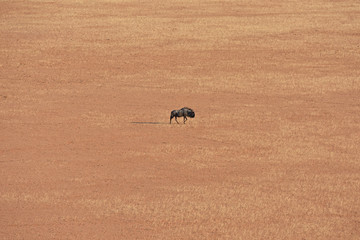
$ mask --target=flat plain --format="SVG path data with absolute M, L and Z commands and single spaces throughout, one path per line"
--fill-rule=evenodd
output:
M 353 0 L 334 1 L 326 0 L 304 1 L 257 0 L 141 1 L 123 0 L 76 1 L 0 0 L 0 239 L 360 239 L 360 2 Z M 184 124 L 169 124 L 170 111 L 185 106 L 193 108 L 197 116 Z

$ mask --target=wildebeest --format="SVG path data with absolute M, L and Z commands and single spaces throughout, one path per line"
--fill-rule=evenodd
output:
M 171 121 L 175 116 L 175 120 L 179 125 L 179 122 L 177 120 L 178 117 L 183 117 L 184 119 L 184 125 L 188 117 L 193 118 L 195 117 L 195 113 L 191 108 L 185 107 L 178 110 L 174 110 L 171 112 L 170 119 L 170 123 L 171 125 Z

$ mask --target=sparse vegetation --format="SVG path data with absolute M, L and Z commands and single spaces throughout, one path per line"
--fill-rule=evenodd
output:
M 360 108 L 359 3 L 353 0 L 337 1 L 207 1 L 117 1 L 113 0 L 91 1 L 0 1 L 0 44 L 0 239 L 327 239 L 360 239 L 360 164 L 359 160 Z M 188 124 L 169 124 L 169 113 L 174 106 L 191 106 L 196 112 L 196 118 Z

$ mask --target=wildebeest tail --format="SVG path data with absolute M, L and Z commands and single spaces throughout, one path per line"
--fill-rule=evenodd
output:
M 170 115 L 170 125 L 171 123 L 172 118 L 174 118 L 176 114 L 177 111 L 175 110 L 173 110 Z

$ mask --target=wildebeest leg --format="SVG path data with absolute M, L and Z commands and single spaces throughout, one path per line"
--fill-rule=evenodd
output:
M 170 125 L 173 117 L 173 116 L 170 116 Z
M 177 121 L 177 117 L 175 115 L 175 119 L 178 124 L 180 123 Z
M 186 116 L 184 116 L 184 125 L 187 120 Z

